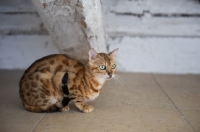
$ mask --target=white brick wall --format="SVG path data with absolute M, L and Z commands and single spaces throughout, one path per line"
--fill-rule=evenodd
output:
M 0 37 L 0 68 L 5 69 L 24 69 L 31 65 L 35 60 L 47 55 L 51 54 L 55 54 L 59 53 L 58 51 L 53 44 L 50 37 L 46 35 L 19 35 L 15 36 L 8 36 Z
M 115 49 L 113 48 L 119 47 L 118 61 L 119 69 L 121 71 L 142 72 L 165 73 L 181 73 L 185 74 L 192 73 L 200 74 L 200 38 L 160 38 L 152 37 L 148 38 L 134 37 L 121 37 L 123 38 L 118 38 L 110 39 L 108 43 L 109 43 L 110 50 L 111 49 Z
M 105 17 L 105 27 L 107 35 L 107 46 L 110 51 L 119 46 L 118 63 L 118 68 L 120 71 L 143 72 L 168 73 L 178 73 L 185 74 L 189 73 L 200 74 L 200 4 L 198 0 L 194 0 L 190 1 L 186 0 L 176 0 L 176 4 L 174 4 L 174 0 L 166 0 L 162 1 L 156 0 L 139 0 L 135 1 L 123 0 L 103 0 Z M 25 0 L 15 0 L 11 1 L 0 1 L 0 69 L 25 69 L 35 60 L 49 54 L 58 53 L 58 51 L 53 44 L 44 27 L 41 20 L 35 11 L 33 5 Z

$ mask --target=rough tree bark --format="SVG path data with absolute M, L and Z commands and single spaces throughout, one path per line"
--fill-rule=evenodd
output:
M 101 0 L 32 0 L 50 35 L 54 43 L 61 53 L 65 53 L 80 61 L 85 62 L 88 60 L 88 51 L 90 48 L 94 48 L 98 51 L 105 52 L 106 50 L 105 35 L 104 36 L 103 17 Z

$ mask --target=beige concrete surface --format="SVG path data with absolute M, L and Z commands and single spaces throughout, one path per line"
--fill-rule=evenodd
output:
M 72 103 L 70 106 L 70 111 L 62 113 L 61 112 L 51 113 L 33 113 L 26 111 L 23 107 L 18 93 L 19 89 L 18 83 L 23 71 L 6 71 L 0 70 L 0 132 L 200 132 L 200 75 L 172 75 L 150 74 L 128 73 L 118 73 L 121 77 L 121 83 L 117 83 L 113 80 L 107 81 L 106 85 L 103 88 L 99 97 L 94 101 L 89 103 L 95 107 L 94 112 L 88 113 L 81 113 Z

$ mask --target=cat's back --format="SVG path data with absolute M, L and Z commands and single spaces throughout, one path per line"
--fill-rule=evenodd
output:
M 35 61 L 32 65 L 28 67 L 21 79 L 20 82 L 21 83 L 24 81 L 22 80 L 27 80 L 38 79 L 38 76 L 48 76 L 50 78 L 58 72 L 62 71 L 63 72 L 72 72 L 76 73 L 77 69 L 82 68 L 83 68 L 84 65 L 81 63 L 75 60 L 70 58 L 70 57 L 64 54 L 51 54 L 53 55 L 49 55 Z M 32 77 L 34 76 L 35 78 Z
M 83 65 L 79 62 L 75 60 L 70 58 L 69 56 L 62 54 L 51 54 L 53 55 L 46 56 L 42 58 L 35 61 L 25 72 L 26 73 L 41 72 L 41 73 L 50 72 L 58 72 L 56 71 L 66 70 L 67 66 L 70 71 L 69 67 L 71 67 L 72 72 L 73 71 L 73 67 L 76 68 L 74 67 L 79 66 Z

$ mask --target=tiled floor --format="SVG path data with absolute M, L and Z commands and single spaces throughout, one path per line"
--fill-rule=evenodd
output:
M 105 86 L 104 86 L 100 95 L 96 100 L 90 103 L 95 107 L 94 111 L 86 114 L 78 111 L 72 103 L 70 112 L 60 113 L 61 112 L 53 113 L 32 113 L 25 110 L 22 106 L 18 91 L 19 90 L 18 83 L 23 71 L 2 71 L 1 69 L 0 74 L 0 131 L 3 132 L 200 132 L 200 75 L 172 75 L 150 74 L 126 73 L 120 73 L 122 84 L 115 84 L 113 80 L 107 82 Z

